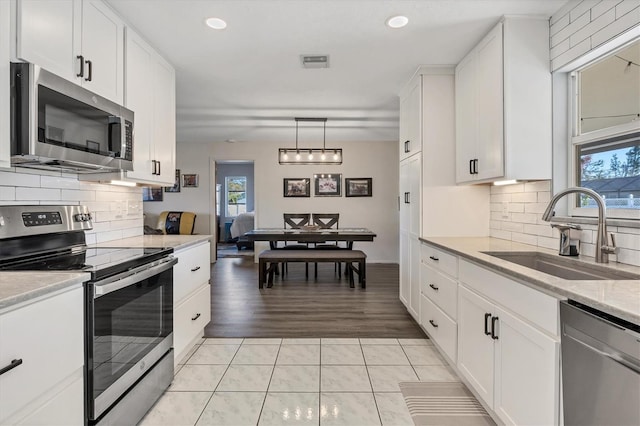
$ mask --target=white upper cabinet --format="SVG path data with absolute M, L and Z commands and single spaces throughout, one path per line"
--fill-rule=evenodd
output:
M 461 183 L 486 182 L 507 179 L 530 180 L 551 179 L 551 76 L 549 68 L 548 21 L 539 18 L 521 17 L 507 17 L 495 27 L 482 40 L 456 67 L 456 182 Z
M 17 34 L 16 57 L 38 65 L 53 73 L 82 86 L 98 94 L 119 104 L 123 104 L 124 76 L 124 60 L 123 51 L 124 23 L 106 4 L 99 0 L 17 0 L 16 28 Z
M 10 167 L 10 123 L 10 112 L 9 95 L 10 87 L 9 83 L 10 77 L 10 3 L 6 1 L 0 1 L 0 98 L 0 167 Z
M 126 173 L 127 179 L 142 182 L 173 185 L 175 177 L 175 71 L 156 51 L 131 29 L 126 28 L 125 106 L 135 112 L 134 170 Z
M 421 97 L 421 82 L 420 78 L 415 78 L 410 84 L 405 93 L 400 99 L 400 130 L 399 157 L 401 161 L 422 150 L 421 127 L 422 106 Z

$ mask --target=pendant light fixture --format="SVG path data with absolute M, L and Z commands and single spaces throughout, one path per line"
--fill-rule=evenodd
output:
M 296 126 L 296 144 L 295 149 L 289 148 L 279 148 L 278 152 L 279 164 L 284 165 L 317 165 L 321 164 L 328 165 L 338 165 L 342 164 L 342 148 L 326 148 L 326 124 L 327 118 L 299 118 L 295 118 Z M 306 148 L 300 149 L 298 146 L 298 129 L 300 121 L 309 122 L 323 122 L 323 148 Z

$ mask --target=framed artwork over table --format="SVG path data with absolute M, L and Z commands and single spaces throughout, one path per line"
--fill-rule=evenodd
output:
M 345 197 L 372 197 L 372 178 L 345 178 Z
M 316 174 L 314 176 L 315 190 L 314 194 L 316 197 L 321 196 L 341 196 L 341 174 Z
M 283 178 L 283 193 L 284 197 L 310 197 L 310 178 Z

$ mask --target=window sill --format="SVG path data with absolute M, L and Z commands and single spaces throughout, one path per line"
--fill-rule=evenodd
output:
M 578 217 L 558 216 L 554 216 L 550 222 L 557 223 L 563 223 L 582 224 L 597 225 L 598 219 L 594 217 Z M 607 226 L 617 227 L 634 228 L 640 228 L 640 221 L 631 219 L 621 219 L 607 218 L 606 221 Z

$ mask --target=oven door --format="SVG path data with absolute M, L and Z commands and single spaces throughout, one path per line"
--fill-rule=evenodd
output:
M 100 281 L 88 283 L 86 293 L 87 302 L 86 341 L 87 397 L 89 419 L 95 420 L 107 410 L 141 377 L 164 355 L 169 351 L 173 343 L 173 266 L 178 260 L 169 256 L 159 260 Z

